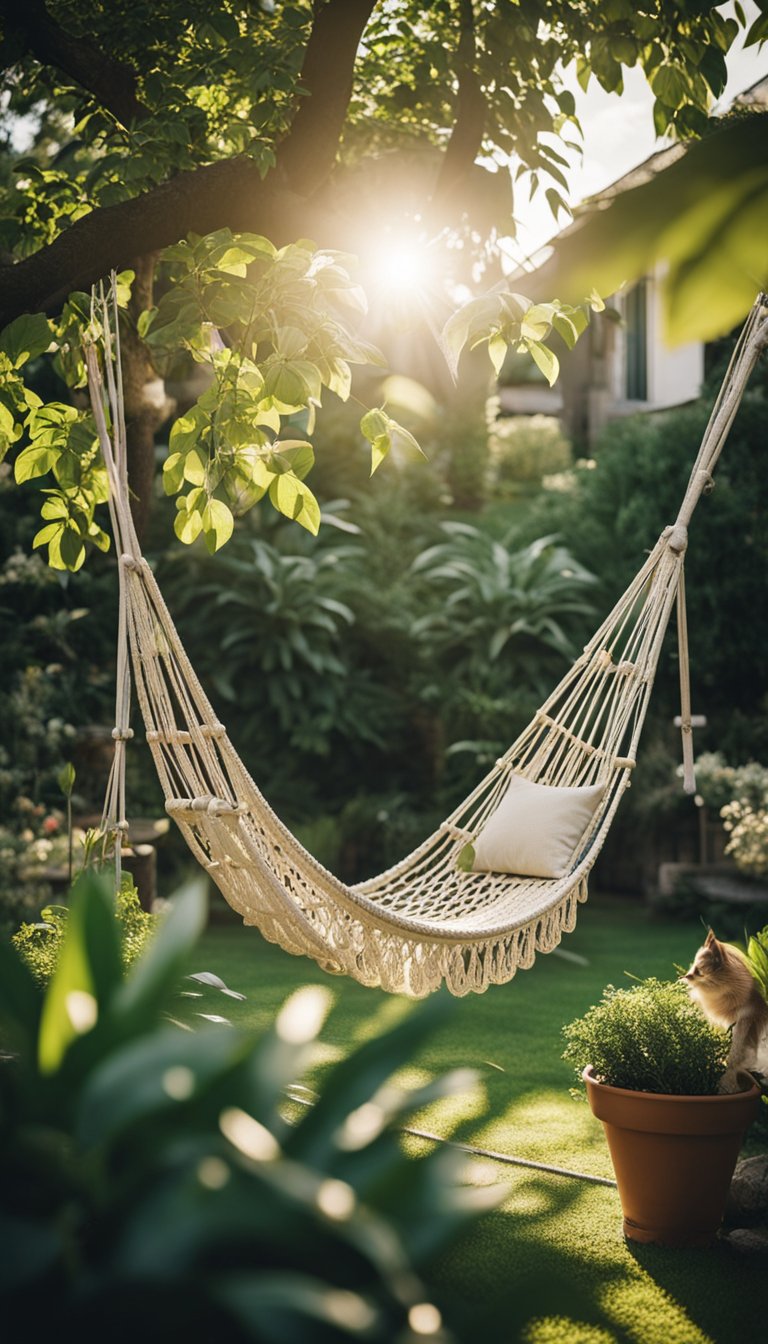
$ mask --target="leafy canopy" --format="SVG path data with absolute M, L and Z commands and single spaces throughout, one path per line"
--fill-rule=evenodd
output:
M 123 0 L 31 0 L 26 7 L 0 3 L 2 90 L 10 116 L 33 116 L 38 128 L 27 153 L 8 150 L 0 180 L 0 337 L 0 454 L 13 450 L 18 483 L 48 479 L 36 545 L 46 546 L 53 567 L 76 570 L 90 547 L 108 545 L 95 514 L 106 488 L 92 421 L 73 392 L 84 386 L 80 341 L 90 319 L 89 286 L 115 269 L 126 326 L 125 356 L 167 374 L 180 352 L 205 368 L 209 386 L 173 427 L 163 484 L 177 499 L 176 534 L 186 543 L 201 535 L 211 551 L 227 542 L 235 517 L 261 499 L 315 532 L 319 510 L 306 478 L 312 463 L 311 424 L 324 394 L 352 395 L 351 365 L 380 362 L 364 331 L 366 301 L 350 260 L 372 229 L 404 222 L 450 245 L 454 278 L 469 284 L 475 297 L 445 324 L 441 344 L 455 375 L 462 350 L 485 344 L 497 372 L 509 346 L 531 357 L 551 383 L 559 370 L 551 335 L 571 346 L 586 325 L 585 282 L 572 304 L 536 303 L 494 281 L 494 239 L 514 230 L 511 175 L 545 191 L 554 214 L 566 207 L 569 162 L 581 136 L 574 99 L 562 72 L 575 61 L 579 81 L 621 93 L 624 69 L 639 66 L 653 88 L 655 129 L 685 138 L 700 134 L 725 82 L 725 55 L 745 22 L 740 6 L 728 19 L 711 3 L 613 0 L 587 7 L 579 0 L 418 0 L 263 3 Z M 384 406 L 364 407 L 360 423 L 375 471 L 394 444 L 414 442 Z M 52 359 L 62 392 L 45 403 L 33 385 L 40 357 Z M 158 255 L 161 298 L 152 300 L 151 281 Z M 129 462 L 144 451 L 130 427 Z M 764 37 L 761 19 L 748 36 Z

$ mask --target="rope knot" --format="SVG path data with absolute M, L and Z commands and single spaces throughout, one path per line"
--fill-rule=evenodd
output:
M 111 737 L 116 741 L 124 741 L 132 739 L 134 736 L 134 731 L 130 728 L 122 728 L 116 727 L 112 729 Z
M 669 548 L 674 552 L 679 554 L 684 552 L 687 548 L 688 540 L 688 531 L 685 525 L 677 523 L 665 530 L 665 534 Z
M 143 566 L 141 560 L 127 553 L 123 553 L 120 558 L 120 561 L 124 568 L 130 571 L 139 572 Z

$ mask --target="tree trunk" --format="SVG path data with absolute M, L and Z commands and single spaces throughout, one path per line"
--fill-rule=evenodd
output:
M 133 264 L 136 275 L 128 310 L 128 320 L 121 330 L 121 346 L 131 511 L 139 542 L 145 537 L 151 508 L 155 470 L 154 434 L 175 410 L 175 403 L 166 394 L 164 383 L 152 365 L 147 347 L 138 335 L 136 325 L 140 312 L 152 306 L 153 284 L 156 254 L 152 253 L 136 259 Z

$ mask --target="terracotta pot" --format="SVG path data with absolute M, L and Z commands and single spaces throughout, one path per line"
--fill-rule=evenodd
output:
M 583 1073 L 591 1109 L 604 1126 L 624 1213 L 624 1235 L 631 1240 L 673 1246 L 705 1246 L 712 1242 L 722 1220 L 729 1186 L 745 1133 L 757 1115 L 761 1096 L 757 1086 L 736 1094 L 708 1096 L 682 1096 L 631 1091 L 596 1082 L 590 1066 Z

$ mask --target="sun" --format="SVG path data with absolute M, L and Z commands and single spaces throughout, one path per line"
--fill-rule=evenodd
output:
M 414 230 L 387 228 L 369 240 L 362 259 L 365 272 L 365 284 L 377 309 L 388 311 L 399 319 L 413 318 L 424 312 L 425 306 L 430 305 L 439 278 L 434 249 L 427 238 Z

